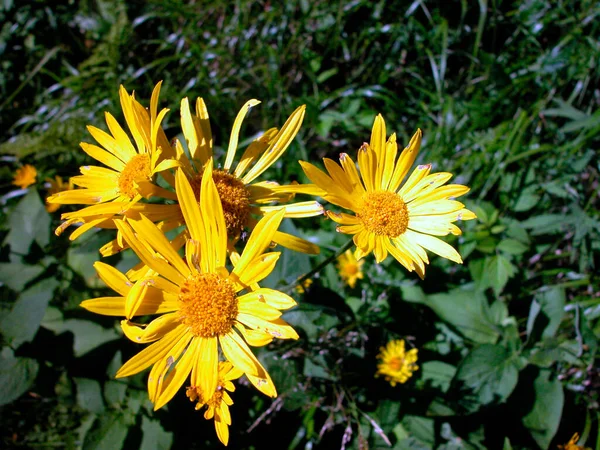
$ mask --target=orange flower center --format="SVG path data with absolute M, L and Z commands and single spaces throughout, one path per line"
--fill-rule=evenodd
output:
M 349 275 L 353 275 L 357 273 L 358 273 L 359 269 L 357 264 L 349 263 L 344 266 L 344 271 Z
M 404 359 L 395 357 L 388 362 L 388 365 L 391 370 L 397 371 L 401 369 L 404 364 Z
M 212 337 L 224 335 L 231 331 L 238 313 L 238 300 L 233 285 L 227 280 L 214 273 L 205 273 L 196 275 L 186 280 L 179 290 L 179 321 L 188 326 L 191 332 L 197 337 Z
M 378 235 L 394 238 L 399 236 L 405 232 L 408 226 L 408 222 L 409 218 L 407 206 L 399 195 L 391 192 L 383 191 L 366 193 L 363 199 L 363 207 L 357 215 L 362 221 L 364 226 L 368 231 Z
M 150 157 L 146 154 L 140 154 L 133 157 L 126 165 L 121 172 L 118 182 L 119 191 L 123 195 L 133 199 L 138 193 L 135 187 L 135 182 L 149 180 L 151 176 Z
M 236 177 L 222 170 L 213 170 L 213 177 L 217 190 L 221 200 L 227 232 L 230 238 L 236 238 L 243 230 L 247 222 L 250 215 L 250 193 L 242 181 Z M 198 199 L 200 190 L 201 180 L 201 176 L 198 176 L 190 182 L 194 192 Z

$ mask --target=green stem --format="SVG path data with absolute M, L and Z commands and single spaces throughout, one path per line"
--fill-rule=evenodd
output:
M 353 244 L 353 240 L 351 237 L 343 246 L 339 248 L 337 252 L 331 255 L 320 263 L 314 268 L 308 272 L 300 276 L 293 282 L 287 286 L 284 290 L 286 292 L 290 292 L 297 286 L 302 284 L 305 280 L 310 278 L 320 271 L 330 263 L 338 258 L 343 253 L 350 248 Z

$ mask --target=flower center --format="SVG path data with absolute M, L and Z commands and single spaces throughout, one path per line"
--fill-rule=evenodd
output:
M 213 170 L 213 177 L 217 190 L 221 200 L 227 232 L 230 238 L 236 238 L 243 230 L 248 220 L 250 213 L 250 193 L 241 180 L 223 170 Z M 190 182 L 194 191 L 198 199 L 200 190 L 201 180 L 201 176 L 199 176 Z
M 398 237 L 406 231 L 409 217 L 408 210 L 406 205 L 399 195 L 391 192 L 383 191 L 367 193 L 363 198 L 363 207 L 357 215 L 362 221 L 367 230 L 377 235 L 387 236 L 393 238 Z
M 233 285 L 228 281 L 213 273 L 205 273 L 196 275 L 186 280 L 179 290 L 179 321 L 188 326 L 191 332 L 197 337 L 212 337 L 224 335 L 231 331 L 238 313 L 238 300 Z
M 404 363 L 404 362 L 403 358 L 393 358 L 389 361 L 388 365 L 392 370 L 397 371 L 401 369 Z
M 151 178 L 150 157 L 146 154 L 140 154 L 133 157 L 126 165 L 121 172 L 118 182 L 119 191 L 123 195 L 133 199 L 137 194 L 134 183 L 137 181 L 149 180 Z

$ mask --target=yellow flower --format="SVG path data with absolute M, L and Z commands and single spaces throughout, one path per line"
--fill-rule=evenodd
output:
M 338 258 L 338 269 L 340 277 L 351 287 L 349 288 L 354 288 L 358 279 L 363 279 L 364 274 L 361 269 L 363 264 L 364 264 L 364 260 L 358 261 L 351 250 L 347 250 L 345 253 Z
M 47 212 L 52 213 L 56 211 L 60 208 L 60 204 L 56 203 L 49 203 L 47 199 L 51 196 L 57 193 L 73 189 L 73 184 L 71 180 L 64 182 L 61 176 L 55 176 L 55 179 L 48 179 L 46 180 L 49 185 L 48 192 L 48 196 L 46 200 L 46 208 Z
M 226 447 L 229 439 L 229 433 L 228 426 L 231 425 L 231 419 L 229 407 L 234 403 L 227 391 L 232 392 L 236 390 L 232 380 L 239 378 L 244 373 L 237 369 L 228 361 L 220 361 L 218 367 L 218 377 L 217 386 L 210 396 L 205 396 L 200 386 L 189 386 L 186 390 L 186 394 L 190 400 L 197 402 L 195 409 L 198 410 L 206 405 L 207 409 L 204 415 L 205 419 L 209 420 L 214 418 L 215 428 L 219 439 Z
M 21 188 L 24 189 L 36 182 L 37 171 L 34 166 L 27 164 L 16 170 L 14 178 L 12 184 Z
M 582 446 L 577 445 L 577 441 L 578 442 L 580 437 L 579 433 L 575 433 L 567 444 L 563 445 L 558 445 L 558 448 L 564 450 L 591 450 L 590 448 Z
M 323 207 L 315 200 L 284 205 L 273 205 L 274 202 L 282 203 L 288 202 L 296 192 L 310 193 L 310 187 L 298 185 L 282 185 L 269 181 L 255 182 L 258 178 L 277 161 L 289 146 L 299 130 L 305 113 L 305 107 L 301 106 L 292 113 L 280 130 L 272 128 L 256 139 L 248 146 L 235 166 L 234 162 L 243 120 L 251 108 L 259 104 L 259 100 L 248 100 L 239 112 L 234 122 L 225 159 L 221 168 L 213 170 L 213 176 L 223 207 L 228 236 L 232 245 L 244 234 L 246 229 L 251 230 L 256 226 L 257 218 L 276 210 L 285 209 L 285 217 L 292 218 L 308 217 L 323 214 Z M 182 143 L 176 139 L 175 144 L 176 158 L 184 171 L 198 201 L 203 168 L 209 159 L 213 158 L 213 141 L 207 109 L 203 100 L 198 97 L 195 108 L 195 116 L 191 113 L 188 98 L 181 100 L 181 125 L 191 159 L 186 156 Z M 168 230 L 179 226 L 184 222 L 180 206 L 176 205 L 138 205 L 131 208 L 126 214 L 133 218 L 137 212 L 147 215 L 154 222 L 160 222 L 161 229 Z M 273 239 L 275 243 L 294 250 L 311 254 L 319 254 L 319 247 L 305 240 L 277 230 Z M 102 256 L 108 256 L 123 249 L 114 241 L 101 248 Z M 163 191 L 163 197 L 177 201 L 175 194 L 168 191 Z M 174 187 L 174 179 L 165 172 L 161 175 Z
M 305 293 L 308 288 L 313 284 L 313 280 L 309 278 L 308 278 L 301 283 L 303 284 L 298 284 L 295 288 L 295 289 L 298 294 L 302 294 Z
M 153 89 L 150 111 L 145 108 L 121 86 L 119 92 L 122 107 L 126 122 L 136 145 L 133 145 L 128 135 L 110 113 L 104 113 L 110 134 L 92 126 L 87 126 L 88 130 L 101 147 L 86 143 L 80 144 L 85 153 L 109 167 L 85 166 L 80 168 L 81 175 L 70 178 L 73 184 L 82 188 L 60 192 L 49 197 L 47 201 L 52 204 L 74 204 L 93 205 L 75 212 L 63 214 L 64 223 L 56 229 L 56 234 L 60 235 L 67 227 L 74 223 L 84 223 L 69 236 L 72 241 L 93 227 L 113 227 L 112 217 L 128 209 L 142 198 L 160 193 L 163 189 L 151 183 L 155 174 L 178 164 L 172 160 L 159 161 L 165 157 L 172 156 L 172 150 L 160 125 L 168 109 L 157 112 L 161 82 Z
M 123 364 L 116 377 L 126 377 L 153 366 L 148 379 L 149 396 L 157 410 L 172 398 L 191 372 L 191 386 L 198 387 L 204 392 L 215 392 L 218 382 L 219 347 L 226 359 L 245 374 L 258 390 L 272 397 L 278 395 L 269 375 L 247 345 L 262 346 L 271 342 L 273 338 L 298 339 L 293 328 L 280 318 L 282 311 L 297 304 L 292 298 L 278 291 L 259 287 L 258 283 L 270 274 L 280 256 L 278 252 L 262 253 L 269 247 L 284 214 L 283 210 L 270 212 L 258 223 L 248 240 L 241 256 L 233 260 L 234 269 L 230 272 L 225 266 L 227 261 L 227 232 L 221 204 L 212 175 L 212 160 L 208 160 L 203 174 L 199 205 L 183 170 L 176 173 L 176 191 L 190 235 L 185 248 L 185 260 L 180 256 L 175 247 L 152 222 L 142 215 L 140 220 L 115 220 L 116 225 L 126 242 L 148 268 L 146 275 L 133 284 L 115 268 L 98 262 L 95 266 L 100 277 L 121 296 L 88 300 L 81 303 L 84 308 L 100 314 L 127 317 L 120 323 L 125 335 L 136 343 L 154 343 Z M 146 325 L 132 323 L 131 318 L 151 314 L 161 315 Z
M 443 186 L 453 175 L 445 172 L 430 174 L 431 164 L 419 165 L 400 187 L 416 157 L 420 146 L 422 133 L 418 130 L 396 162 L 397 148 L 395 133 L 386 141 L 386 131 L 384 119 L 379 114 L 374 121 L 370 144 L 364 144 L 358 152 L 358 170 L 353 160 L 344 152 L 340 157 L 341 166 L 330 159 L 324 159 L 327 174 L 306 162 L 300 161 L 307 176 L 323 191 L 321 195 L 331 203 L 353 211 L 354 215 L 327 211 L 328 216 L 339 224 L 337 231 L 354 235 L 355 255 L 358 260 L 372 251 L 378 263 L 384 260 L 389 253 L 410 271 L 414 270 L 423 278 L 428 258 L 425 249 L 461 264 L 463 260 L 455 249 L 435 236 L 460 235 L 461 231 L 453 222 L 477 217 L 461 203 L 451 199 L 469 192 L 469 187 L 454 184 Z
M 412 349 L 407 352 L 405 350 L 405 344 L 404 340 L 392 340 L 384 347 L 380 348 L 380 352 L 378 356 L 382 361 L 378 364 L 378 368 L 376 376 L 383 376 L 393 387 L 398 383 L 405 383 L 419 367 L 415 364 L 417 360 L 417 349 Z

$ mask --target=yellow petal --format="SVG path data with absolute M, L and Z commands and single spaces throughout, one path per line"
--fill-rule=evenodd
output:
M 125 315 L 127 319 L 131 319 L 136 314 L 139 307 L 142 303 L 145 296 L 148 290 L 148 286 L 146 281 L 142 279 L 136 282 L 129 292 L 126 298 L 125 305 Z
M 241 256 L 233 271 L 233 273 L 241 277 L 247 269 L 248 265 L 264 252 L 270 245 L 275 233 L 281 222 L 286 210 L 278 210 L 266 214 L 257 224 L 254 228 Z
M 462 259 L 457 251 L 451 246 L 438 238 L 409 230 L 407 230 L 405 234 L 406 238 L 432 252 L 440 256 L 462 265 Z
M 174 345 L 179 342 L 189 342 L 192 336 L 187 330 L 187 326 L 181 325 L 176 328 L 164 336 L 163 338 L 147 347 L 127 361 L 119 370 L 116 375 L 116 379 L 132 375 L 142 371 L 167 355 L 172 350 Z
M 266 372 L 263 367 L 243 340 L 236 332 L 232 331 L 229 333 L 218 338 L 225 357 L 229 361 L 237 368 L 247 374 L 261 377 L 265 377 Z
M 261 157 L 252 168 L 242 179 L 245 184 L 249 184 L 271 166 L 283 153 L 291 143 L 300 129 L 305 113 L 305 105 L 302 105 L 293 112 L 282 127 Z
M 264 394 L 272 398 L 277 397 L 277 392 L 274 384 L 271 378 L 266 371 L 264 377 L 260 377 L 247 374 L 246 375 L 249 380 L 255 387 L 257 389 Z
M 207 162 L 202 178 L 200 196 L 200 210 L 203 217 L 204 233 L 204 247 L 201 246 L 201 262 L 202 266 L 206 272 L 213 272 L 220 267 L 224 267 L 226 263 L 227 247 L 227 233 L 221 200 L 212 176 L 212 158 Z
M 238 282 L 240 290 L 259 282 L 268 276 L 273 270 L 279 258 L 280 254 L 279 252 L 271 252 L 259 256 L 250 262 L 246 269 L 242 272 L 234 273 L 239 266 L 239 265 L 234 268 L 232 279 Z
M 87 300 L 80 303 L 80 306 L 87 310 L 98 314 L 110 316 L 124 316 L 125 308 L 125 297 L 101 297 L 93 299 Z
M 155 319 L 146 326 L 140 326 L 127 320 L 121 320 L 121 327 L 126 337 L 132 341 L 138 343 L 148 343 L 156 341 L 175 328 L 180 324 L 178 313 L 173 313 L 169 314 L 165 314 Z
M 210 338 L 196 338 L 199 342 L 195 364 L 192 370 L 192 375 L 191 380 L 192 386 L 196 386 L 200 388 L 203 393 L 214 393 L 217 388 L 218 378 L 218 359 L 219 355 L 218 348 L 218 341 L 216 337 Z
M 214 420 L 216 432 L 219 439 L 224 446 L 228 446 L 229 436 L 229 432 L 228 425 L 224 422 L 216 417 L 215 418 L 215 422 Z
M 417 157 L 420 148 L 422 137 L 422 133 L 420 129 L 418 129 L 411 139 L 409 145 L 402 152 L 397 162 L 391 179 L 388 186 L 388 190 L 395 193 Z
M 107 264 L 98 261 L 94 263 L 94 267 L 99 276 L 106 285 L 125 297 L 131 288 L 132 284 L 119 270 Z
M 155 411 L 161 408 L 173 398 L 173 397 L 181 387 L 191 372 L 198 346 L 198 339 L 193 339 L 183 355 L 169 374 L 163 383 L 162 389 L 155 402 L 154 407 Z
M 239 135 L 242 123 L 247 114 L 251 108 L 261 103 L 255 99 L 251 99 L 245 103 L 238 113 L 234 122 L 232 129 L 224 167 L 223 165 L 225 171 L 229 171 L 233 162 L 237 148 L 239 139 Z
M 163 257 L 186 278 L 190 276 L 190 270 L 181 257 L 173 247 L 164 234 L 158 228 L 155 224 L 142 215 L 140 220 L 129 220 L 128 223 L 132 226 L 136 233 L 140 236 L 153 247 L 155 251 Z
M 307 254 L 316 255 L 320 253 L 320 249 L 319 246 L 299 237 L 278 231 L 273 235 L 273 242 L 274 242 L 286 248 L 299 252 Z
M 174 268 L 168 264 L 165 260 L 150 252 L 146 246 L 134 234 L 129 224 L 121 220 L 115 220 L 115 224 L 128 244 L 134 251 L 141 261 L 150 268 L 180 286 L 186 279 Z
M 266 320 L 262 318 L 240 312 L 238 315 L 237 320 L 250 328 L 262 331 L 271 335 L 276 338 L 283 339 L 298 339 L 299 337 L 294 329 L 282 319 Z

